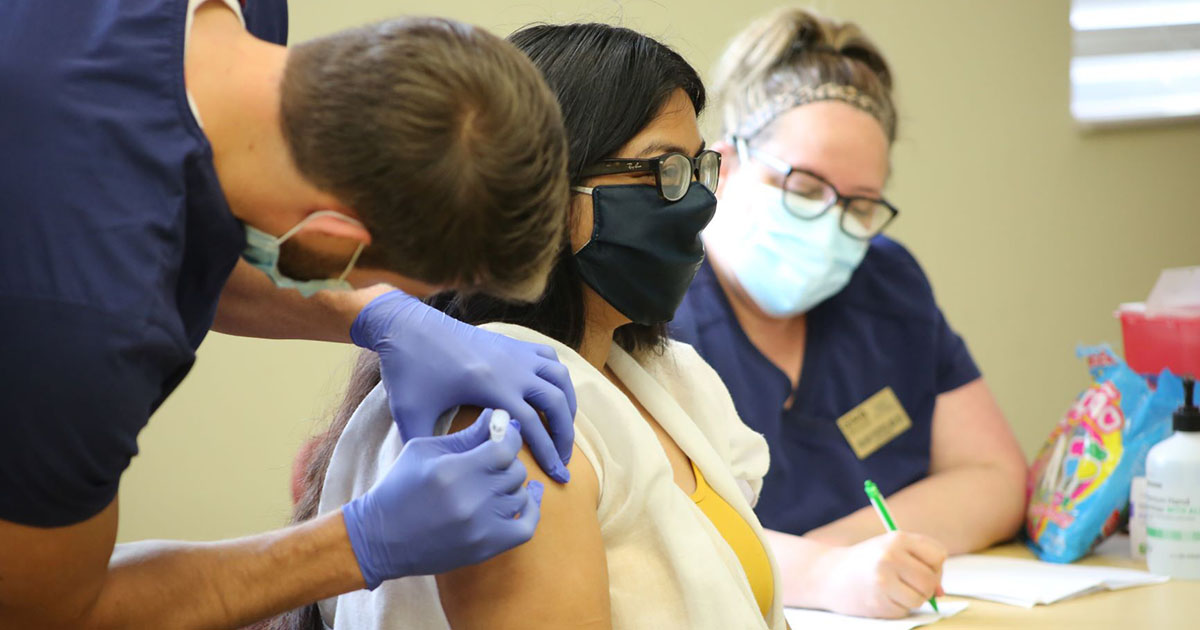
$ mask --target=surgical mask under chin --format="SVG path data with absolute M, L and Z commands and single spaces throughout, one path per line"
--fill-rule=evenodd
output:
M 593 230 L 590 240 L 572 257 L 582 279 L 613 307 L 637 324 L 650 325 L 671 321 L 704 258 L 704 248 L 699 235 L 714 214 L 717 198 L 703 185 L 694 182 L 682 198 L 673 202 L 662 199 L 655 187 L 646 185 L 605 185 L 592 188 L 574 187 L 574 191 L 591 195 L 593 203 Z
M 321 290 L 350 290 L 354 288 L 346 281 L 366 243 L 360 243 L 343 272 L 336 278 L 300 280 L 285 276 L 278 268 L 281 245 L 314 219 L 323 216 L 330 216 L 362 228 L 360 221 L 329 209 L 312 213 L 278 238 L 248 224 L 244 224 L 246 235 L 246 244 L 241 257 L 256 268 L 264 272 L 277 287 L 297 289 L 306 299 Z
M 847 235 L 840 227 L 841 208 L 830 208 L 815 219 L 802 219 L 789 212 L 783 201 L 783 190 L 760 181 L 737 186 L 731 186 L 724 197 L 717 216 L 705 231 L 704 238 L 722 262 L 732 271 L 741 287 L 766 314 L 779 318 L 792 317 L 806 312 L 843 289 L 864 257 L 869 243 Z

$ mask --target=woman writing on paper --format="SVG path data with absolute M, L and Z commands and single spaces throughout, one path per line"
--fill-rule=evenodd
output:
M 766 436 L 771 450 L 771 466 L 757 510 L 781 565 L 784 604 L 869 616 L 900 617 L 936 593 L 946 553 L 965 553 L 1013 536 L 1023 516 L 1025 459 L 962 339 L 949 327 L 917 262 L 903 246 L 881 234 L 899 213 L 883 196 L 897 124 L 890 68 L 877 48 L 852 24 L 841 24 L 798 9 L 782 9 L 756 21 L 735 38 L 719 62 L 714 85 L 722 116 L 722 165 L 718 213 L 703 235 L 709 255 L 672 323 L 672 335 L 692 345 L 715 368 L 729 389 L 743 421 Z M 901 532 L 885 535 L 862 490 L 869 478 L 885 493 Z

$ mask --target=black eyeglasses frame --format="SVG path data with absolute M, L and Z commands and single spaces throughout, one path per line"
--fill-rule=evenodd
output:
M 721 153 L 711 150 L 703 150 L 694 157 L 676 152 L 667 153 L 653 158 L 639 159 L 608 158 L 600 160 L 594 164 L 583 169 L 579 176 L 584 178 L 604 175 L 652 172 L 655 176 L 655 186 L 661 198 L 673 202 L 683 198 L 690 189 L 692 182 L 700 183 L 715 194 L 720 172 Z M 675 156 L 683 157 L 690 163 L 692 178 L 688 180 L 688 184 L 677 197 L 672 198 L 666 194 L 663 188 L 661 173 L 662 164 Z M 710 155 L 715 157 L 716 162 L 712 172 L 712 186 L 710 187 L 701 180 L 700 161 Z
M 845 212 L 838 226 L 845 233 L 855 239 L 867 241 L 882 233 L 898 216 L 900 210 L 883 198 L 844 195 L 831 183 L 821 176 L 806 169 L 796 167 L 777 157 L 759 150 L 750 148 L 743 141 L 740 145 L 740 151 L 782 175 L 785 186 L 788 178 L 794 173 L 800 173 L 813 178 L 829 187 L 834 192 L 835 200 L 815 215 L 807 217 L 792 213 L 796 217 L 805 220 L 814 220 L 822 216 L 835 206 L 841 205 L 844 210 L 849 207 L 849 203 L 855 200 L 867 201 L 880 204 L 892 213 L 872 234 L 865 236 L 854 234 L 847 230 L 844 224 Z M 785 207 L 788 207 L 786 202 L 788 190 L 781 186 Z

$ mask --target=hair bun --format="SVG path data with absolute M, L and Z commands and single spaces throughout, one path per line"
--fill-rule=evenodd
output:
M 796 31 L 787 52 L 776 59 L 776 66 L 786 64 L 800 54 L 821 54 L 845 57 L 862 63 L 878 75 L 888 89 L 891 89 L 891 73 L 887 63 L 873 43 L 869 41 L 854 23 L 836 23 L 829 21 L 822 23 L 819 18 L 806 12 L 795 10 L 803 15 L 793 16 L 797 20 L 794 24 Z

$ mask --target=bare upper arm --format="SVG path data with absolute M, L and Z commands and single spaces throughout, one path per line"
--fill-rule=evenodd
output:
M 82 522 L 64 527 L 47 528 L 31 527 L 0 519 L 0 629 L 74 627 L 86 616 L 98 600 L 107 575 L 109 559 L 114 548 L 117 526 L 117 500 L 115 499 L 97 515 Z
M 535 629 L 540 628 L 611 629 L 608 578 L 605 553 L 597 513 L 599 486 L 595 472 L 586 457 L 572 457 L 569 467 L 572 481 L 565 485 L 549 480 L 525 447 L 518 456 L 527 468 L 529 480 L 538 480 L 545 486 L 539 524 L 531 541 L 481 564 L 471 566 L 436 576 L 443 607 L 451 626 L 457 630 L 480 628 L 497 629 Z M 464 408 L 452 422 L 452 432 L 464 428 L 477 418 L 479 410 Z
M 1027 464 L 1023 453 L 1010 427 L 985 381 L 979 378 L 969 383 L 940 395 L 936 399 L 932 427 L 930 474 L 966 465 L 994 465 L 1023 483 Z

